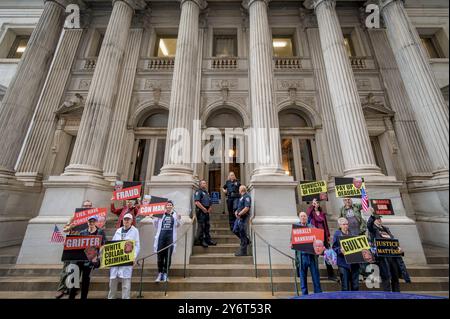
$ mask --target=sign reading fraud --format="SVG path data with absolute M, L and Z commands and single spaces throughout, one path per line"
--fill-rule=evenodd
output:
M 123 240 L 119 241 L 109 242 L 103 246 L 102 253 L 101 264 L 101 268 L 123 266 L 132 266 L 134 262 L 135 258 L 135 240 Z
M 116 182 L 113 194 L 113 200 L 125 200 L 139 198 L 141 197 L 142 182 L 128 182 L 116 181 Z
M 99 249 L 102 243 L 102 236 L 87 236 L 71 235 L 67 235 L 64 242 L 64 248 L 61 260 L 64 261 L 91 261 L 94 257 L 98 256 Z
M 364 178 L 349 178 L 335 177 L 335 189 L 336 197 L 344 197 L 357 198 L 361 198 L 361 188 L 365 188 Z
M 360 236 L 344 236 L 340 237 L 340 247 L 345 259 L 348 264 L 359 263 L 371 263 L 375 262 L 372 252 L 371 252 L 367 236 L 364 235 Z
M 88 226 L 88 221 L 90 217 L 97 216 L 98 220 L 95 225 L 99 228 L 103 228 L 105 224 L 106 220 L 107 212 L 107 208 L 94 208 L 90 209 L 82 208 L 77 208 L 74 214 L 72 223 L 75 225 L 73 230 L 78 231 L 85 230 Z
M 380 257 L 394 257 L 403 256 L 404 252 L 400 249 L 399 245 L 399 241 L 396 239 L 375 239 L 375 243 L 377 254 Z
M 304 201 L 311 201 L 315 198 L 316 198 L 320 201 L 326 201 L 328 200 L 327 189 L 327 182 L 325 181 L 301 181 L 298 187 L 300 196 L 301 196 L 303 202 Z
M 371 205 L 373 208 L 375 213 L 379 215 L 394 215 L 394 212 L 391 200 L 389 199 L 371 199 Z
M 310 228 L 296 224 L 292 224 L 292 230 L 291 241 L 292 249 L 304 252 L 306 253 L 319 255 L 322 254 L 325 249 L 323 242 L 324 240 L 324 230 L 316 228 Z

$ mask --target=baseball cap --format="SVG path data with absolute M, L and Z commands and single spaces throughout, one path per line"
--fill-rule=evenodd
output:
M 128 219 L 133 219 L 133 215 L 129 213 L 128 213 L 124 215 L 123 219 L 130 218 Z
M 93 220 L 98 221 L 98 216 L 95 215 L 88 218 L 88 220 L 90 220 L 95 219 Z

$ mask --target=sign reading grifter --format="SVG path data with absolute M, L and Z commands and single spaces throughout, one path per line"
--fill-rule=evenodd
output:
M 94 235 L 96 236 L 67 235 L 65 239 L 63 252 L 61 260 L 64 261 L 84 261 L 91 260 L 97 255 L 102 243 L 102 236 Z

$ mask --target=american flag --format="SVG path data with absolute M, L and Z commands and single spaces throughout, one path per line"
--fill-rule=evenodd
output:
M 364 212 L 367 212 L 369 208 L 369 201 L 367 193 L 364 188 L 363 186 L 361 189 L 361 200 L 362 208 Z
M 53 243 L 60 243 L 64 242 L 64 236 L 60 231 L 56 225 L 55 224 L 54 229 L 50 242 Z

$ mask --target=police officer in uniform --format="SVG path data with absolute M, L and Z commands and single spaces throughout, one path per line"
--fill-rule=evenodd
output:
M 227 207 L 229 215 L 230 230 L 233 230 L 234 223 L 236 219 L 235 214 L 237 207 L 240 195 L 239 194 L 239 187 L 241 186 L 240 182 L 236 178 L 234 172 L 230 172 L 228 178 L 228 179 L 223 187 L 223 190 L 227 197 Z
M 249 218 L 251 205 L 251 197 L 247 192 L 247 188 L 244 186 L 240 186 L 239 191 L 241 196 L 239 200 L 237 209 L 235 215 L 237 219 L 233 231 L 240 239 L 240 251 L 235 254 L 235 256 L 247 256 L 247 247 L 250 243 L 250 240 L 247 235 L 247 226 Z
M 207 183 L 205 180 L 201 180 L 199 186 L 200 187 L 195 193 L 194 200 L 196 207 L 196 213 L 199 231 L 199 235 L 198 239 L 200 244 L 205 248 L 211 245 L 216 245 L 216 243 L 211 240 L 210 231 L 210 214 L 212 210 L 211 202 L 209 194 L 207 190 Z

